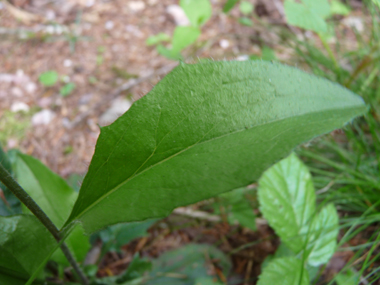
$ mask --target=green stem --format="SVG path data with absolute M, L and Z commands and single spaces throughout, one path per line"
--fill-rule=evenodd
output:
M 40 221 L 49 231 L 59 244 L 62 240 L 59 230 L 57 228 L 54 224 L 38 205 L 28 194 L 13 178 L 0 163 L 0 181 L 21 201 Z M 88 281 L 85 275 L 80 268 L 72 254 L 66 244 L 63 241 L 60 248 L 80 278 L 83 284 L 87 285 Z
M 332 60 L 335 67 L 336 71 L 339 71 L 339 67 L 340 68 L 337 60 L 334 54 L 329 45 L 322 35 L 318 34 L 318 36 L 320 39 L 330 58 Z

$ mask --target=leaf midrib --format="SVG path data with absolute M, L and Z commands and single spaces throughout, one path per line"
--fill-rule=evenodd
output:
M 142 171 L 136 174 L 132 175 L 124 181 L 115 186 L 115 187 L 100 197 L 93 203 L 82 211 L 79 215 L 69 221 L 62 227 L 66 226 L 75 220 L 77 220 L 81 217 L 87 212 L 91 209 L 98 204 L 108 196 L 112 194 L 121 187 L 133 179 L 144 173 L 154 167 L 184 152 L 192 148 L 197 145 L 199 145 L 213 141 L 222 138 L 226 136 L 235 134 L 243 131 L 247 131 L 255 128 L 271 124 L 285 120 L 291 118 L 296 118 L 301 116 L 314 114 L 332 111 L 337 110 L 342 110 L 342 109 L 346 110 L 353 109 L 351 110 L 359 109 L 366 106 L 354 106 L 342 108 L 327 109 L 327 110 L 305 113 L 274 120 L 247 128 L 245 127 L 239 130 L 222 135 L 199 143 L 213 128 L 212 128 L 197 142 L 190 146 L 148 167 Z M 142 168 L 140 166 L 138 169 Z

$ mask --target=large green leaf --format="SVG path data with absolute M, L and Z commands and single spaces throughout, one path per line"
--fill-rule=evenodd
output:
M 308 30 L 314 31 L 318 33 L 328 33 L 328 28 L 327 24 L 324 19 L 330 14 L 330 8 L 329 3 L 325 0 L 303 0 L 302 3 L 298 3 L 293 0 L 285 0 L 284 7 L 287 20 L 289 24 Z
M 15 165 L 15 171 L 18 182 L 25 190 L 36 202 L 58 228 L 62 226 L 67 219 L 73 207 L 78 195 L 61 177 L 54 173 L 47 167 L 38 160 L 30 156 L 19 153 Z M 67 238 L 65 242 L 72 251 L 77 260 L 80 261 L 84 259 L 90 247 L 89 238 L 84 235 L 84 230 L 80 225 L 76 225 L 76 227 Z M 68 266 L 69 265 L 60 248 L 51 258 L 61 264 Z
M 202 26 L 204 23 L 208 21 L 211 16 L 212 12 L 212 10 L 211 5 L 209 0 L 180 0 L 180 5 L 184 11 L 189 20 L 192 25 L 192 26 L 197 27 Z
M 259 184 L 258 196 L 260 203 L 260 209 L 264 216 L 268 221 L 270 225 L 276 232 L 284 243 L 288 247 L 296 253 L 300 252 L 304 248 L 310 223 L 315 212 L 316 197 L 310 173 L 307 167 L 299 160 L 295 154 L 291 154 L 290 156 L 276 164 L 266 171 L 260 179 Z
M 258 285 L 280 284 L 283 285 L 309 285 L 309 277 L 307 271 L 300 260 L 294 257 L 287 257 L 283 258 L 276 258 L 267 265 L 264 269 L 262 273 L 259 277 Z
M 18 284 L 14 278 L 19 279 L 25 279 L 23 284 L 38 270 L 41 264 L 45 263 L 57 245 L 56 241 L 44 226 L 40 222 L 37 218 L 31 215 L 16 215 L 18 216 L 4 217 L 0 217 L 0 280 L 13 280 L 11 284 Z M 8 283 L 0 283 L 4 284 Z
M 193 203 L 252 183 L 271 165 L 288 154 L 295 146 L 316 136 L 340 127 L 352 118 L 365 112 L 366 107 L 361 98 L 344 88 L 327 80 L 310 75 L 294 68 L 275 63 L 255 61 L 235 62 L 222 61 L 190 65 L 181 63 L 148 94 L 133 104 L 129 110 L 111 125 L 102 128 L 93 158 L 71 215 L 66 225 L 79 220 L 88 232 L 93 232 L 112 224 L 166 216 L 176 207 Z

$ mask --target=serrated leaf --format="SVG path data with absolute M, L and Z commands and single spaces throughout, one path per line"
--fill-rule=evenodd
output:
M 216 261 L 215 267 L 216 266 L 227 276 L 231 268 L 231 262 L 225 254 L 214 246 L 203 244 L 190 244 L 171 251 L 166 252 L 152 262 L 153 266 L 150 276 L 151 278 L 145 283 L 151 285 L 193 285 L 197 279 L 207 277 L 218 277 L 216 276 L 210 276 L 208 268 L 209 268 L 211 260 Z
M 180 0 L 180 5 L 184 11 L 189 20 L 193 27 L 199 27 L 201 26 L 208 21 L 211 16 L 212 12 L 212 10 L 211 5 L 209 0 Z
M 285 285 L 310 285 L 309 280 L 308 273 L 300 260 L 294 257 L 287 257 L 283 258 L 276 258 L 271 261 L 264 269 L 262 273 L 259 277 L 258 285 L 278 284 Z
M 228 13 L 236 4 L 239 0 L 227 0 L 223 8 L 223 12 L 226 13 Z
M 78 194 L 59 176 L 52 171 L 38 160 L 30 156 L 19 153 L 15 165 L 15 171 L 18 182 L 24 189 L 36 202 L 40 207 L 58 228 L 62 227 L 69 215 L 77 198 Z M 67 245 L 72 251 L 78 261 L 82 261 L 86 255 L 90 247 L 88 237 L 84 235 L 83 227 L 77 225 L 70 234 L 65 241 Z M 52 256 L 53 260 L 66 266 L 70 265 L 59 248 Z
M 338 232 L 338 217 L 335 207 L 331 204 L 325 207 L 317 214 L 315 207 L 316 197 L 310 173 L 305 165 L 299 160 L 294 153 L 287 158 L 274 165 L 264 173 L 259 182 L 258 196 L 260 203 L 260 209 L 270 225 L 276 232 L 279 236 L 284 244 L 296 254 L 301 252 L 306 249 L 306 253 L 303 256 L 310 266 L 318 266 L 327 262 L 335 251 Z
M 291 0 L 285 0 L 284 7 L 287 20 L 288 24 L 302 28 L 308 30 L 314 31 L 318 33 L 327 33 L 328 28 L 323 16 L 326 14 L 325 8 L 319 8 L 317 5 L 319 4 L 312 4 L 319 1 L 312 0 L 304 0 L 303 3 L 298 3 Z M 311 6 L 307 6 L 306 3 L 310 5 Z M 325 0 L 321 1 L 324 2 Z
M 338 224 L 339 220 L 337 212 L 333 204 L 329 204 L 320 211 L 312 220 L 311 226 L 308 234 L 307 245 L 307 249 L 308 263 L 312 266 L 318 266 L 327 263 L 336 250 L 338 233 Z
M 18 216 L 6 217 L 0 217 L 0 280 L 11 280 L 14 278 L 25 280 L 23 284 L 38 270 L 41 265 L 45 263 L 50 255 L 57 245 L 56 241 L 44 226 L 40 222 L 37 218 L 31 215 L 16 215 Z
M 343 87 L 293 68 L 275 63 L 253 61 L 233 62 L 214 62 L 191 65 L 181 64 L 169 74 L 147 95 L 133 104 L 129 110 L 112 124 L 101 129 L 95 152 L 72 213 L 66 225 L 79 220 L 88 232 L 94 232 L 106 226 L 122 222 L 139 221 L 168 215 L 174 208 L 212 197 L 227 191 L 248 185 L 257 179 L 265 169 L 289 153 L 296 145 L 341 126 L 354 117 L 364 113 L 366 109 L 362 99 Z
M 258 196 L 260 204 L 260 209 L 270 225 L 276 232 L 286 246 L 296 253 L 298 253 L 304 248 L 310 223 L 315 212 L 315 204 L 316 200 L 315 193 L 310 173 L 307 167 L 299 160 L 295 154 L 291 154 L 290 156 L 271 167 L 263 174 L 259 181 L 259 185 Z

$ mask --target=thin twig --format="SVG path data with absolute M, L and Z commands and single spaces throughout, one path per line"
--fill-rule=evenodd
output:
M 29 195 L 13 178 L 0 163 L 0 181 L 21 201 L 40 221 L 49 231 L 53 236 L 58 243 L 62 240 L 59 230 L 33 199 Z M 61 248 L 66 257 L 80 278 L 83 284 L 89 284 L 87 279 L 85 275 L 82 271 L 65 243 L 64 242 L 61 244 Z
M 69 124 L 68 128 L 71 129 L 75 127 L 95 111 L 107 104 L 112 100 L 118 97 L 121 93 L 130 89 L 148 80 L 157 76 L 161 76 L 166 74 L 171 71 L 174 67 L 178 65 L 178 62 L 165 66 L 154 72 L 149 73 L 148 75 L 139 78 L 133 79 L 135 78 L 129 80 L 113 91 L 107 96 L 105 96 L 103 100 L 95 104 L 87 111 L 79 115 Z

